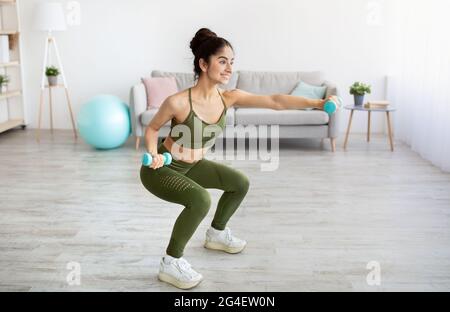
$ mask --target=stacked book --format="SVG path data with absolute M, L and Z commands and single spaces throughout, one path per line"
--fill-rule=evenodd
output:
M 386 109 L 389 105 L 390 104 L 389 101 L 368 101 L 368 102 L 364 104 L 364 108 L 381 109 Z

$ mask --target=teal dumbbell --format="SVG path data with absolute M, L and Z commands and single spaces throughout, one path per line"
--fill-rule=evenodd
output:
M 149 153 L 144 153 L 144 154 L 142 158 L 142 165 L 146 166 L 150 166 L 152 164 L 153 160 L 153 158 L 151 154 Z M 164 159 L 164 165 L 168 165 L 171 164 L 172 160 L 172 157 L 170 153 L 165 152 L 165 153 L 162 154 Z
M 325 103 L 323 109 L 324 111 L 330 115 L 331 115 L 336 111 L 338 107 L 341 107 L 343 102 L 341 98 L 337 96 L 333 96 L 333 99 L 328 99 Z

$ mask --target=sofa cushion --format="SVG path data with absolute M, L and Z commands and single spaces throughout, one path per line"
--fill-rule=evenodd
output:
M 153 108 L 146 111 L 142 113 L 140 119 L 142 124 L 144 125 L 148 125 L 158 110 Z M 232 106 L 231 108 L 228 108 L 226 116 L 226 125 L 234 126 L 235 122 L 235 110 Z M 170 120 L 163 126 L 170 126 L 171 122 Z
M 150 78 L 141 78 L 142 81 L 145 86 L 147 98 L 147 109 L 154 108 L 159 108 L 166 98 L 178 92 L 177 86 L 174 77 L 152 77 Z
M 324 81 L 324 75 L 321 71 L 309 72 L 266 72 L 244 71 L 239 71 L 239 75 L 237 83 L 237 88 L 248 92 L 267 95 L 270 94 L 290 94 L 301 80 L 312 85 L 322 85 Z
M 175 77 L 179 91 L 184 90 L 189 88 L 195 85 L 194 73 L 169 72 L 168 72 L 155 70 L 150 74 L 154 77 Z M 219 88 L 227 90 L 231 90 L 236 88 L 238 77 L 238 73 L 234 71 L 230 80 L 226 85 L 220 84 Z
M 327 90 L 327 86 L 316 86 L 308 84 L 302 81 L 299 82 L 299 83 L 294 89 L 291 94 L 291 95 L 304 97 L 312 99 L 323 99 L 325 96 Z
M 142 113 L 140 117 L 141 123 L 145 126 L 147 126 L 153 118 L 157 112 L 158 110 L 159 109 L 151 108 Z M 166 126 L 170 126 L 171 121 L 170 120 L 163 125 Z
M 328 114 L 320 110 L 277 110 L 262 108 L 237 108 L 235 112 L 235 121 L 237 125 L 269 125 L 273 124 L 284 125 L 324 125 L 329 122 L 329 118 Z

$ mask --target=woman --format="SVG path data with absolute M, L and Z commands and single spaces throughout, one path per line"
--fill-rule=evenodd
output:
M 203 158 L 206 152 L 214 143 L 215 138 L 224 128 L 227 109 L 233 106 L 240 107 L 253 107 L 277 109 L 323 108 L 325 100 L 316 100 L 287 95 L 274 95 L 268 96 L 256 95 L 239 90 L 225 91 L 219 89 L 218 84 L 227 84 L 231 76 L 234 57 L 233 48 L 227 40 L 219 37 L 208 29 L 202 27 L 189 44 L 194 55 L 194 69 L 197 82 L 195 86 L 167 98 L 147 127 L 145 134 L 145 142 L 147 150 L 155 158 L 150 167 L 143 166 L 140 171 L 141 181 L 148 191 L 164 200 L 183 205 L 184 209 L 176 220 L 165 256 L 161 259 L 158 278 L 181 289 L 193 288 L 203 279 L 202 275 L 194 271 L 183 256 L 184 248 L 209 210 L 211 201 L 207 188 L 222 189 L 224 192 L 220 199 L 210 227 L 206 233 L 205 247 L 230 253 L 240 253 L 245 247 L 247 242 L 232 235 L 227 223 L 244 198 L 249 188 L 249 179 L 242 173 L 230 167 Z M 164 142 L 157 146 L 158 131 L 168 120 L 172 120 L 171 130 Z M 163 167 L 163 152 L 170 152 L 173 159 L 171 165 Z

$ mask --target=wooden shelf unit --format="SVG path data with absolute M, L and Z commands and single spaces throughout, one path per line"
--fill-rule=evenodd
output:
M 24 121 L 23 119 L 11 119 L 3 123 L 2 121 L 0 124 L 0 133 L 10 129 L 13 128 L 20 126 L 24 127 L 25 126 Z
M 3 67 L 13 67 L 20 66 L 20 65 L 19 61 L 11 61 L 7 63 L 0 63 L 0 68 Z
M 9 91 L 1 93 L 0 94 L 0 100 L 2 100 L 19 96 L 21 96 L 21 92 L 20 90 L 17 90 L 13 91 Z
M 5 86 L 0 94 L 0 133 L 19 126 L 26 127 L 26 109 L 24 101 L 23 86 L 23 70 L 21 61 L 22 53 L 22 43 L 20 29 L 19 4 L 19 0 L 0 0 L 0 17 L 1 21 L 0 28 L 0 35 L 5 35 L 10 36 L 10 41 L 15 38 L 13 46 L 10 46 L 10 53 L 11 61 L 4 63 L 0 63 L 0 75 L 7 75 L 10 79 L 10 84 Z M 6 25 L 8 21 L 15 23 L 11 25 Z

